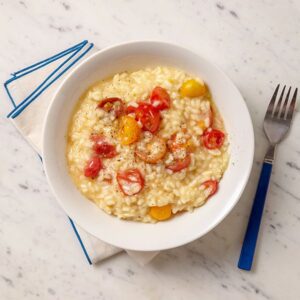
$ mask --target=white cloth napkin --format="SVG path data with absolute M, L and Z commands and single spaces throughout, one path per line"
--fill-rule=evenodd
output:
M 58 86 L 74 65 L 98 50 L 92 44 L 87 41 L 83 42 L 53 56 L 12 74 L 11 78 L 5 82 L 4 86 L 14 108 L 8 115 L 8 117 L 23 136 L 37 152 L 41 156 L 42 126 L 47 109 Z M 91 235 L 78 226 L 70 219 L 71 224 L 87 259 L 90 264 L 94 264 L 116 254 L 124 250 L 103 242 L 95 237 Z M 147 264 L 159 252 L 142 252 L 126 250 L 129 255 L 141 265 Z

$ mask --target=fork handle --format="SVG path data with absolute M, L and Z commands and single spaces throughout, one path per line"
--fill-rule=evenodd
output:
M 251 270 L 257 240 L 263 211 L 270 178 L 272 169 L 272 164 L 273 160 L 267 159 L 270 148 L 264 160 L 261 172 L 253 204 L 249 220 L 242 247 L 238 264 L 239 268 L 247 271 Z M 274 148 L 273 153 L 274 155 Z

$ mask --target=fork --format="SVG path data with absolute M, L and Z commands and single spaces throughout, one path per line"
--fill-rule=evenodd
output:
M 289 101 L 291 89 L 290 86 L 286 95 L 284 103 L 282 104 L 285 93 L 286 86 L 283 87 L 279 98 L 276 105 L 276 100 L 280 85 L 278 84 L 271 99 L 265 116 L 263 125 L 265 134 L 269 141 L 269 146 L 266 154 L 264 160 L 256 192 L 243 243 L 238 264 L 238 268 L 245 270 L 251 270 L 257 240 L 267 192 L 275 155 L 275 150 L 278 145 L 286 135 L 290 127 L 295 108 L 298 88 L 296 88 L 293 94 L 291 101 Z

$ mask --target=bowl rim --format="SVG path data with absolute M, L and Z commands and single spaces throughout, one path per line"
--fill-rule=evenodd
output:
M 240 95 L 241 103 L 245 107 L 245 112 L 249 122 L 249 132 L 247 132 L 249 144 L 249 152 L 251 159 L 244 170 L 243 180 L 241 183 L 239 192 L 235 196 L 235 198 L 221 214 L 202 231 L 197 234 L 197 230 L 193 235 L 187 235 L 185 239 L 182 239 L 178 242 L 169 243 L 167 246 L 163 246 L 158 249 L 156 248 L 149 248 L 145 249 L 134 247 L 126 247 L 127 250 L 140 251 L 144 252 L 151 251 L 157 251 L 170 249 L 182 246 L 191 242 L 204 236 L 222 222 L 229 214 L 240 199 L 242 194 L 244 191 L 249 179 L 253 165 L 254 157 L 255 143 L 253 123 L 247 104 L 239 90 L 229 76 L 221 69 L 200 53 L 172 42 L 161 41 L 157 40 L 132 40 L 130 41 L 114 44 L 99 50 L 85 58 L 68 73 L 59 85 L 51 99 L 45 115 L 42 130 L 42 156 L 45 162 L 46 161 L 45 156 L 45 148 L 47 142 L 45 133 L 47 129 L 47 121 L 55 99 L 59 94 L 65 84 L 73 74 L 85 64 L 94 59 L 94 57 L 110 51 L 120 47 L 131 45 L 150 44 L 164 45 L 176 48 L 190 53 L 199 57 L 205 61 L 218 71 L 232 88 Z M 51 190 L 59 204 L 71 219 L 90 234 L 101 239 L 92 233 L 80 222 L 77 223 L 76 217 L 68 213 L 63 201 L 58 196 L 48 173 L 47 163 L 43 164 L 47 180 Z M 115 242 L 102 241 L 117 247 L 121 248 L 125 247 Z

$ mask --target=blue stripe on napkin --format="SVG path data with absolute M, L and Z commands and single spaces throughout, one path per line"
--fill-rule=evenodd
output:
M 11 74 L 13 76 L 4 83 L 4 87 L 14 109 L 8 114 L 7 118 L 14 118 L 21 114 L 24 109 L 28 106 L 42 93 L 58 79 L 78 61 L 86 54 L 88 53 L 93 46 L 92 42 L 86 50 L 75 59 L 64 69 L 55 77 L 51 79 L 52 76 L 56 74 L 59 70 L 88 44 L 87 40 L 84 41 L 65 50 L 57 54 Z M 17 105 L 16 104 L 9 90 L 9 84 L 14 81 L 35 71 L 69 54 L 72 54 L 68 58 L 53 71 L 32 93 Z M 71 225 L 89 264 L 93 264 L 88 254 L 86 249 L 73 221 L 69 218 Z M 48 79 L 51 81 L 47 83 Z
M 52 79 L 50 78 L 54 75 L 76 55 L 85 47 L 88 42 L 86 40 L 78 49 L 76 48 L 75 52 L 56 68 L 38 87 L 28 96 L 14 109 L 9 113 L 7 117 L 15 118 L 16 117 L 31 103 L 50 86 L 68 70 L 87 53 L 93 46 L 93 44 L 90 44 L 88 48 L 73 61 L 55 77 Z M 37 68 L 36 69 L 40 69 L 43 65 Z M 48 79 L 49 80 L 51 81 L 47 83 Z M 18 77 L 19 78 L 22 76 Z
M 44 60 L 38 62 L 30 66 L 24 68 L 16 72 L 12 73 L 13 76 L 15 76 L 15 78 L 20 78 L 20 77 L 32 72 L 52 62 L 80 48 L 86 44 L 89 41 L 85 40 L 84 41 L 65 50 L 55 55 Z M 25 71 L 29 71 L 27 72 L 25 74 Z M 22 75 L 18 75 L 22 73 Z
M 80 244 L 85 255 L 87 260 L 88 260 L 89 264 L 92 265 L 92 262 L 88 254 L 84 245 L 80 236 L 72 219 L 70 217 L 69 220 L 73 229 Z
M 4 84 L 5 89 L 15 109 L 17 107 L 12 96 L 11 95 L 8 87 L 10 83 L 38 69 L 39 69 L 60 58 L 77 50 L 77 49 L 82 47 L 87 42 L 86 40 L 82 42 L 57 54 L 46 59 L 24 68 L 18 71 L 11 74 L 12 76 L 11 78 L 7 80 Z

